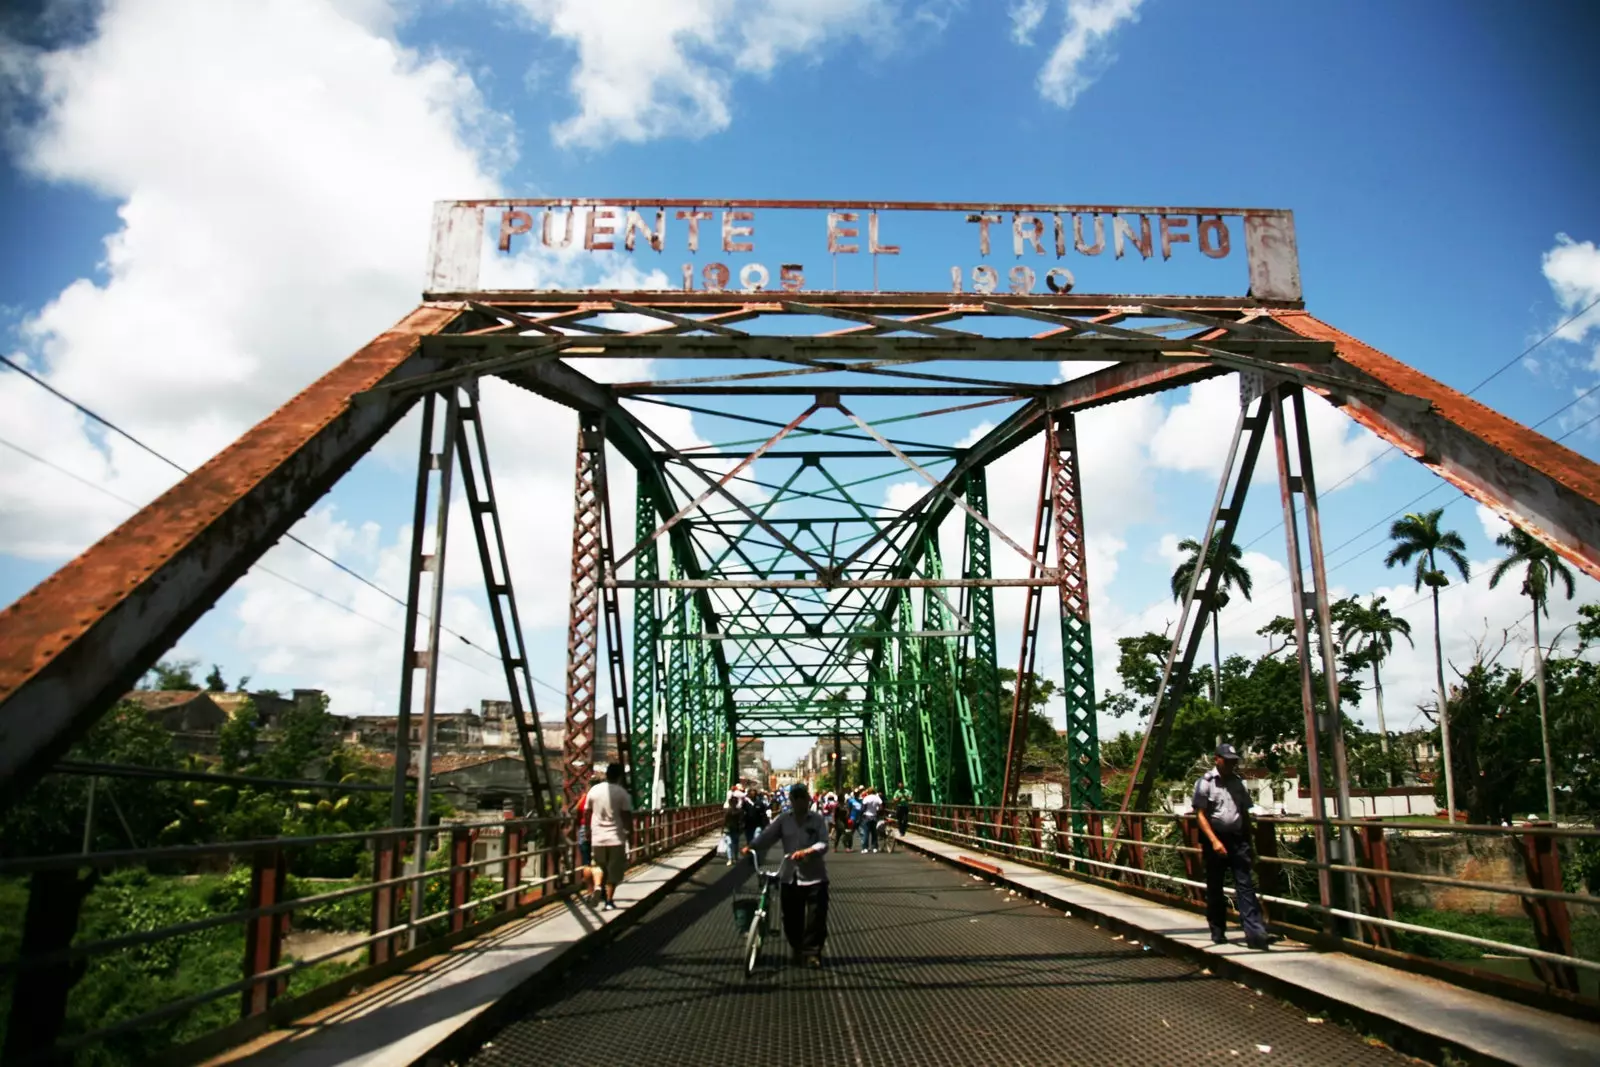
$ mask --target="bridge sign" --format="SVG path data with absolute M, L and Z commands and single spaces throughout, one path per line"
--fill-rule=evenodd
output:
M 630 199 L 570 198 L 444 201 L 435 204 L 427 290 L 437 296 L 505 288 L 483 280 L 505 275 L 507 265 L 542 255 L 660 256 L 647 265 L 665 274 L 669 286 L 710 292 L 837 291 L 841 267 L 848 277 L 863 260 L 871 265 L 871 291 L 1065 295 L 1079 286 L 1073 268 L 1105 261 L 1236 260 L 1241 237 L 1251 296 L 1264 301 L 1299 302 L 1301 291 L 1292 212 L 1278 209 L 1115 205 L 860 201 Z M 880 285 L 880 267 L 904 283 Z M 1008 267 L 990 265 L 990 255 L 1015 261 Z

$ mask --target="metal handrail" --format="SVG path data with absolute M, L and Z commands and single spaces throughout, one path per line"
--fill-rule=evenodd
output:
M 300 898 L 75 945 L 57 951 L 0 962 L 0 975 L 62 964 L 222 926 L 243 924 L 362 894 L 377 894 L 407 885 L 544 856 L 560 856 L 574 848 L 567 834 L 563 840 L 494 857 L 404 873 Z M 257 853 L 354 840 L 380 843 L 410 839 L 419 833 L 450 835 L 460 831 L 570 826 L 573 820 L 568 814 L 517 819 L 506 819 L 210 844 L 126 850 L 93 854 L 20 858 L 0 863 L 0 873 L 11 874 L 95 868 L 154 859 L 187 859 L 224 854 Z M 205 1003 L 249 990 L 359 949 L 407 935 L 410 931 L 555 884 L 572 884 L 571 869 L 549 876 L 516 880 L 516 884 L 483 896 L 451 901 L 444 910 L 412 919 L 395 916 L 392 925 L 313 957 L 293 960 L 252 973 L 238 981 L 188 996 L 133 1017 L 54 1043 L 55 1051 L 67 1052 L 184 1012 Z M 721 808 L 705 807 L 636 813 L 635 840 L 643 842 L 628 849 L 631 863 L 646 859 L 707 833 Z M 686 817 L 676 832 L 664 832 L 673 813 Z
M 1435 928 L 1260 892 L 1257 897 L 1263 901 L 1367 925 L 1436 937 L 1508 954 L 1600 972 L 1600 961 Z M 929 832 L 978 845 L 980 851 L 1023 852 L 1056 859 L 1068 865 L 1082 865 L 1204 890 L 1206 884 L 1190 878 L 968 833 L 955 829 L 956 816 L 936 810 L 941 807 L 955 807 L 974 813 L 974 821 L 980 821 L 982 812 L 999 809 L 930 804 L 921 806 L 923 819 L 928 823 L 947 822 L 950 827 L 929 826 Z M 1502 892 L 1535 898 L 1562 900 L 1588 906 L 1600 905 L 1600 897 L 1523 887 L 1515 887 L 1339 864 L 1326 864 L 1331 870 L 1371 877 L 1413 878 L 1465 888 Z M 1043 836 L 1042 828 L 1018 825 L 1007 829 Z M 1053 836 L 1097 839 L 1097 835 L 1072 833 L 1057 829 Z M 1285 864 L 1315 868 L 1325 865 L 1296 859 Z M 1499 834 L 1522 833 L 1526 828 L 1493 827 Z M 1181 820 L 1183 814 L 1128 812 L 1133 816 L 1161 814 Z M 1046 809 L 1054 816 L 1072 815 L 1073 809 Z M 1273 857 L 1263 857 L 1261 862 L 1286 862 Z M 1149 848 L 1151 842 L 1129 841 Z M 1372 822 L 1356 822 L 1357 826 L 1373 826 Z M 1399 828 L 1416 829 L 1409 824 L 1400 824 Z M 1224 887 L 1227 894 L 1234 895 L 1234 889 Z M 981 820 L 985 827 L 992 825 L 988 820 Z M 1182 851 L 1199 852 L 1184 846 Z
M 1259 856 L 1255 861 L 1264 864 L 1354 874 L 1366 877 L 1409 881 L 1538 899 L 1558 900 L 1583 906 L 1600 907 L 1600 896 L 1491 882 L 1451 878 L 1447 876 L 1408 872 L 1289 857 Z M 1161 849 L 1194 855 L 1202 855 L 1202 849 L 1192 846 L 1056 829 L 1053 833 L 1069 838 L 1128 844 L 1143 848 Z M 1112 867 L 1148 876 L 1157 876 L 1157 872 L 1119 866 L 1074 856 L 1074 861 Z M 1503 836 L 1526 831 L 1521 827 L 1494 827 Z M 994 841 L 1007 848 L 1022 848 L 1033 852 L 1040 850 L 1007 842 Z M 1043 809 L 1052 814 L 1070 814 L 1072 809 Z M 1380 826 L 1377 822 L 1354 824 L 1366 827 Z M 1168 815 L 1176 820 L 1186 817 L 1181 813 Z M 1130 816 L 1143 816 L 1151 813 L 1129 812 Z M 1032 833 L 1034 828 L 1018 826 L 1022 830 Z M 938 813 L 928 813 L 929 818 L 941 818 Z M 989 838 L 973 837 L 972 840 L 993 841 Z M 1284 825 L 1280 820 L 1273 825 Z
M 319 835 L 257 839 L 246 841 L 143 848 L 8 859 L 0 859 L 0 875 L 29 874 L 41 871 L 114 866 L 125 863 L 154 860 L 185 859 L 349 841 L 401 839 L 421 834 L 449 833 L 452 829 L 474 829 L 488 827 L 528 827 L 570 821 L 567 816 L 555 815 L 508 820 L 498 819 L 472 823 L 435 824 L 398 828 L 387 828 Z

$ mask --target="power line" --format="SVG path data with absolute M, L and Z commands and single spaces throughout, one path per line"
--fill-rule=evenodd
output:
M 193 473 L 134 435 L 58 389 L 0 352 L 0 361 L 63 402 L 185 476 Z M 403 608 L 408 606 L 406 601 L 335 558 L 290 532 L 284 538 L 304 548 Z M 0 441 L 4 445 L 58 472 L 138 510 L 141 506 L 9 441 Z M 358 616 L 399 633 L 401 632 L 295 581 L 257 564 L 261 570 Z M 499 657 L 474 643 L 468 637 L 441 624 L 439 628 L 489 659 L 499 662 Z M 565 691 L 533 676 L 528 676 L 534 683 L 565 697 Z M 418 610 L 418 618 L 429 619 L 429 615 Z
M 1466 392 L 1464 395 L 1470 397 L 1503 373 L 1523 360 L 1569 325 L 1600 305 L 1600 296 L 1569 316 Z M 1321 495 L 1331 494 L 1392 452 L 1397 450 L 1395 445 L 1389 445 L 1366 463 L 1337 482 L 1321 491 Z M 1559 409 L 1529 428 L 1537 428 L 1581 401 L 1600 387 L 1599 382 Z M 1282 519 L 1240 547 L 1247 549 L 1282 527 Z
M 119 494 L 6 439 L 0 437 L 0 444 L 52 470 L 137 511 L 142 506 Z M 402 631 L 377 618 L 363 613 L 351 606 L 338 601 L 315 589 L 257 562 L 251 568 L 281 581 L 369 623 L 403 637 Z M 445 656 L 487 677 L 495 677 L 476 665 L 445 652 Z
M 137 437 L 56 388 L 40 377 L 0 353 L 0 361 L 92 420 L 133 444 L 140 449 L 185 476 L 191 475 L 192 471 L 179 464 Z M 291 532 L 285 535 L 286 539 L 306 549 L 404 608 L 406 602 L 328 554 L 303 540 Z
M 1437 483 L 1333 548 L 1325 551 L 1324 558 L 1331 556 L 1431 495 L 1450 485 L 1442 481 Z M 1336 563 L 1325 566 L 1324 574 L 1329 574 L 1360 559 L 1367 551 L 1383 543 L 1381 539 Z M 1532 426 L 1536 427 L 1548 422 L 1600 388 L 1600 382 Z M 1553 439 L 1558 443 L 1567 439 L 1600 419 L 1600 412 Z M 1456 496 L 1442 505 L 1442 511 L 1465 499 L 1469 499 L 1466 493 L 1458 490 Z M 1272 591 L 1288 583 L 1287 577 L 1263 589 L 1263 593 Z M 1419 600 L 1406 605 L 1407 609 L 1423 601 Z

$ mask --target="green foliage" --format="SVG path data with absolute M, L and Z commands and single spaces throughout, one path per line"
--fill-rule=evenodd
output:
M 75 852 L 81 849 L 91 781 L 85 777 L 50 774 L 0 814 L 0 855 L 11 857 Z M 149 846 L 165 841 L 167 827 L 185 815 L 185 801 L 178 783 L 131 779 L 101 779 L 96 787 L 96 811 L 92 844 L 96 850 Z M 178 768 L 179 760 L 172 748 L 170 734 L 132 702 L 120 702 L 102 717 L 69 752 L 69 759 L 86 762 L 123 763 L 156 768 Z
M 1564 586 L 1566 598 L 1570 600 L 1574 593 L 1574 575 L 1558 554 L 1522 529 L 1514 528 L 1496 537 L 1496 544 L 1507 550 L 1508 555 L 1497 563 L 1490 574 L 1490 588 L 1496 587 L 1501 579 L 1515 567 L 1522 566 L 1524 573 L 1522 593 L 1533 601 L 1536 610 L 1548 617 L 1548 595 L 1553 579 L 1559 579 Z
M 142 684 L 143 688 L 167 691 L 197 690 L 201 687 L 195 681 L 194 672 L 198 667 L 198 661 L 191 660 L 170 662 L 164 660 L 157 663 L 146 676 Z
M 1441 530 L 1439 525 L 1444 509 L 1439 508 L 1423 513 L 1409 513 L 1392 523 L 1390 534 L 1394 544 L 1385 558 L 1385 565 L 1390 567 L 1414 564 L 1414 587 L 1418 592 L 1425 585 L 1436 590 L 1448 584 L 1448 579 L 1436 561 L 1440 554 L 1455 567 L 1463 581 L 1470 578 L 1470 564 L 1465 554 L 1465 544 L 1458 532 Z

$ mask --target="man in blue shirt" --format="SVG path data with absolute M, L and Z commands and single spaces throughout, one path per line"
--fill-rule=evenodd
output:
M 1233 746 L 1223 742 L 1216 750 L 1213 768 L 1197 781 L 1192 801 L 1200 831 L 1207 886 L 1207 916 L 1213 943 L 1225 944 L 1227 904 L 1223 888 L 1224 871 L 1230 871 L 1235 885 L 1235 903 L 1249 948 L 1267 950 L 1269 941 L 1252 878 L 1249 832 L 1250 797 L 1237 773 L 1240 756 Z

